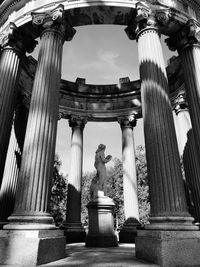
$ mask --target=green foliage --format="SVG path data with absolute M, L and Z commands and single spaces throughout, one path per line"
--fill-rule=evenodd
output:
M 65 217 L 66 211 L 67 189 L 67 177 L 64 177 L 62 173 L 60 172 L 61 162 L 59 159 L 58 155 L 55 155 L 54 165 L 52 183 L 51 193 L 50 208 L 50 212 L 54 219 L 56 225 L 58 226 L 61 224 Z
M 147 166 L 146 161 L 145 150 L 144 146 L 141 145 L 136 148 L 136 168 L 137 172 L 138 192 L 138 197 L 139 211 L 140 221 L 143 225 L 144 224 L 148 223 L 148 221 L 150 210 L 149 195 L 149 191 L 147 175 Z
M 108 186 L 107 184 L 108 190 L 108 196 L 114 201 L 115 205 L 114 213 L 115 223 L 115 227 L 118 228 L 123 225 L 125 219 L 124 218 L 124 206 L 123 187 L 123 168 L 121 160 L 117 158 L 115 158 L 113 159 L 114 163 L 114 167 L 112 167 L 109 169 L 108 170 Z
M 82 180 L 82 184 L 81 201 L 81 220 L 84 226 L 87 226 L 88 224 L 88 211 L 86 206 L 90 200 L 90 188 L 91 182 L 94 177 L 96 173 L 95 171 L 91 172 L 87 172 L 83 175 Z

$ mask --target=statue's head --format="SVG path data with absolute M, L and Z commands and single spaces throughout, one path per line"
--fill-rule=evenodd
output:
M 102 150 L 105 150 L 106 146 L 104 144 L 101 144 L 98 146 L 98 150 L 97 148 L 96 153 Z

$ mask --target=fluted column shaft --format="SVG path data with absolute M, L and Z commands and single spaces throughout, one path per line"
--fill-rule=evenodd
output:
M 191 45 L 193 46 L 189 46 L 182 50 L 181 55 L 183 70 L 184 70 L 185 84 L 186 89 L 189 108 L 191 119 L 193 131 L 198 153 L 200 156 L 200 142 L 199 144 L 200 136 L 200 45 Z
M 161 221 L 168 217 L 173 221 L 178 217 L 183 217 L 188 216 L 186 201 L 183 182 L 181 174 L 180 162 L 172 112 L 168 94 L 168 84 L 163 55 L 158 33 L 157 29 L 154 27 L 146 27 L 138 33 L 138 45 L 140 69 L 140 74 L 142 82 L 141 87 L 142 108 L 144 123 L 144 128 L 146 151 L 150 192 L 151 214 L 151 222 Z
M 138 206 L 137 187 L 137 175 L 136 171 L 135 154 L 135 150 L 133 132 L 133 128 L 136 124 L 136 121 L 134 117 L 131 117 L 127 118 L 121 119 L 122 139 L 122 150 L 123 172 L 123 180 L 124 202 L 124 208 L 125 220 L 131 220 L 131 219 L 139 221 L 139 210 Z
M 81 221 L 81 189 L 82 173 L 83 151 L 83 137 L 84 121 L 80 119 L 72 118 L 71 117 L 69 124 L 72 129 L 71 142 L 70 166 L 69 178 L 68 183 L 67 206 L 67 211 L 66 222 L 69 223 L 80 223 Z
M 18 74 L 20 62 L 19 51 L 12 46 L 6 45 L 2 51 L 0 62 L 0 120 L 1 124 L 0 131 L 0 186 L 1 184 L 3 175 L 4 167 L 9 141 L 11 130 L 14 111 L 15 102 L 16 96 L 16 90 L 15 90 Z
M 13 211 L 15 201 L 16 189 L 17 180 L 19 172 L 19 169 L 18 160 L 21 154 L 18 146 L 16 138 L 14 132 L 14 127 L 11 132 L 11 135 L 9 144 L 8 149 L 5 166 L 2 183 L 0 193 L 0 228 L 6 223 L 8 216 L 10 216 Z
M 52 172 L 54 158 L 58 111 L 58 102 L 61 73 L 61 67 L 63 40 L 63 35 L 59 28 L 48 28 L 42 32 L 41 41 L 41 45 L 38 60 L 37 68 L 35 76 L 29 113 L 26 134 L 24 144 L 21 166 L 18 182 L 14 212 L 9 219 L 10 224 L 6 225 L 6 229 L 13 229 L 17 223 L 21 223 L 21 229 L 32 228 L 31 224 L 36 224 L 32 226 L 34 229 L 47 228 L 54 228 L 52 217 L 49 214 L 49 193 L 51 184 L 50 179 Z M 30 223 L 29 226 L 22 223 Z

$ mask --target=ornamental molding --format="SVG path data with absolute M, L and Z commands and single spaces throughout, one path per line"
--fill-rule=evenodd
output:
M 165 40 L 165 41 L 168 46 L 170 50 L 174 51 L 178 50 L 179 54 L 180 53 L 186 48 L 189 46 L 197 44 L 199 45 L 200 43 L 200 23 L 197 21 L 193 19 L 190 19 L 184 27 L 175 35 L 173 35 Z
M 75 128 L 77 127 L 83 129 L 85 126 L 87 122 L 87 117 L 81 116 L 77 116 L 73 114 L 74 115 L 71 115 L 67 116 L 69 120 L 69 125 L 71 128 Z
M 15 50 L 20 53 L 24 53 L 26 52 L 31 53 L 34 49 L 38 42 L 33 39 L 32 37 L 25 34 L 20 30 L 16 26 L 13 22 L 10 22 L 8 26 L 6 28 L 1 34 L 0 32 L 0 47 L 4 48 L 8 47 L 12 47 Z
M 119 116 L 118 118 L 118 122 L 121 126 L 121 128 L 133 128 L 135 127 L 137 122 L 136 115 L 137 114 L 132 113 L 134 114 Z

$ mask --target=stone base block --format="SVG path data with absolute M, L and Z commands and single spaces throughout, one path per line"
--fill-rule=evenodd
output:
M 64 233 L 66 237 L 66 242 L 69 243 L 74 243 L 85 242 L 86 234 L 84 229 L 81 223 L 66 223 L 64 226 Z
M 116 247 L 118 246 L 117 237 L 115 235 L 107 236 L 92 235 L 88 235 L 86 238 L 86 247 Z
M 121 229 L 119 233 L 119 242 L 122 243 L 135 243 L 135 239 L 137 235 L 137 231 L 136 228 L 134 229 Z
M 125 221 L 125 222 L 119 233 L 119 242 L 122 243 L 135 243 L 135 239 L 137 235 L 137 227 L 139 227 L 141 226 L 139 222 L 135 219 L 132 218 L 132 219 Z
M 177 231 L 143 230 L 138 230 L 136 240 L 136 258 L 152 262 L 165 267 L 185 267 L 200 266 L 200 231 Z
M 62 230 L 2 230 L 0 232 L 0 265 L 17 265 L 34 266 L 46 263 L 60 259 L 65 257 L 65 250 L 66 240 L 64 234 Z

